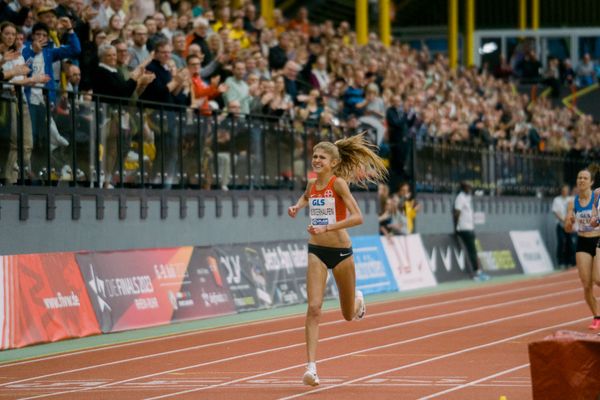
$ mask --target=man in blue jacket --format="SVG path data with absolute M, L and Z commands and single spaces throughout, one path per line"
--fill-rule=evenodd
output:
M 38 75 L 46 75 L 50 77 L 49 81 L 42 87 L 48 90 L 48 105 L 52 111 L 56 100 L 57 90 L 53 67 L 54 62 L 70 58 L 76 58 L 81 52 L 80 42 L 73 30 L 71 22 L 68 18 L 60 18 L 58 24 L 61 29 L 67 32 L 68 41 L 66 45 L 56 47 L 48 40 L 50 31 L 48 26 L 43 23 L 36 23 L 32 29 L 32 40 L 26 43 L 22 51 L 26 64 L 31 68 L 31 76 Z M 26 95 L 29 106 L 32 123 L 34 149 L 44 148 L 47 141 L 46 134 L 49 130 L 55 130 L 53 137 L 62 145 L 68 145 L 68 142 L 57 133 L 56 126 L 52 120 L 46 122 L 46 100 L 41 86 L 26 87 Z M 36 157 L 38 152 L 34 151 L 34 168 L 39 167 L 39 159 L 44 159 L 44 155 Z

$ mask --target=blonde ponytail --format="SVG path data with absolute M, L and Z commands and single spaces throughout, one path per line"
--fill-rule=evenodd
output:
M 355 184 L 362 187 L 367 187 L 368 183 L 372 183 L 377 184 L 386 180 L 388 172 L 382 160 L 376 153 L 377 147 L 366 140 L 364 132 L 360 134 L 339 140 L 334 143 L 328 142 L 321 142 L 314 146 L 314 149 L 321 149 L 330 154 L 332 158 L 340 160 L 339 164 L 335 167 L 334 172 L 335 175 L 344 179 L 350 184 Z

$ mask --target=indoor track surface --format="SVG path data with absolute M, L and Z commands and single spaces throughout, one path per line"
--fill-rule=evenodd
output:
M 576 272 L 572 270 L 506 283 L 490 281 L 473 285 L 466 289 L 378 302 L 368 302 L 366 319 L 346 323 L 336 307 L 323 312 L 317 366 L 322 385 L 315 387 L 302 386 L 301 379 L 305 367 L 304 316 L 300 314 L 205 330 L 200 330 L 17 361 L 0 365 L 0 399 L 302 399 L 489 399 L 526 400 L 532 398 L 527 345 L 560 330 L 586 331 L 591 319 Z

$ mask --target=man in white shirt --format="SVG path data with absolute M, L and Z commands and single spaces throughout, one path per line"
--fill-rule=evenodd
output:
M 564 227 L 568 203 L 573 197 L 569 196 L 570 188 L 568 184 L 562 185 L 560 195 L 555 197 L 552 204 L 552 212 L 557 221 L 556 230 L 557 245 L 556 250 L 557 262 L 560 269 L 564 269 L 570 266 L 575 265 L 574 256 L 575 253 L 572 239 L 570 234 L 565 232 Z
M 466 248 L 472 268 L 473 280 L 481 281 L 489 279 L 489 276 L 481 270 L 478 258 L 475 243 L 475 239 L 472 194 L 472 185 L 466 181 L 461 182 L 461 190 L 455 200 L 454 207 L 454 214 L 455 232 Z

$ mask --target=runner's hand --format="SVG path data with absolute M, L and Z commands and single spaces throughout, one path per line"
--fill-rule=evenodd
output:
M 311 234 L 315 235 L 319 234 L 324 233 L 327 231 L 327 225 L 309 225 L 307 229 L 307 231 Z
M 295 218 L 299 209 L 298 208 L 295 204 L 294 206 L 290 206 L 288 209 L 288 215 L 293 218 Z

